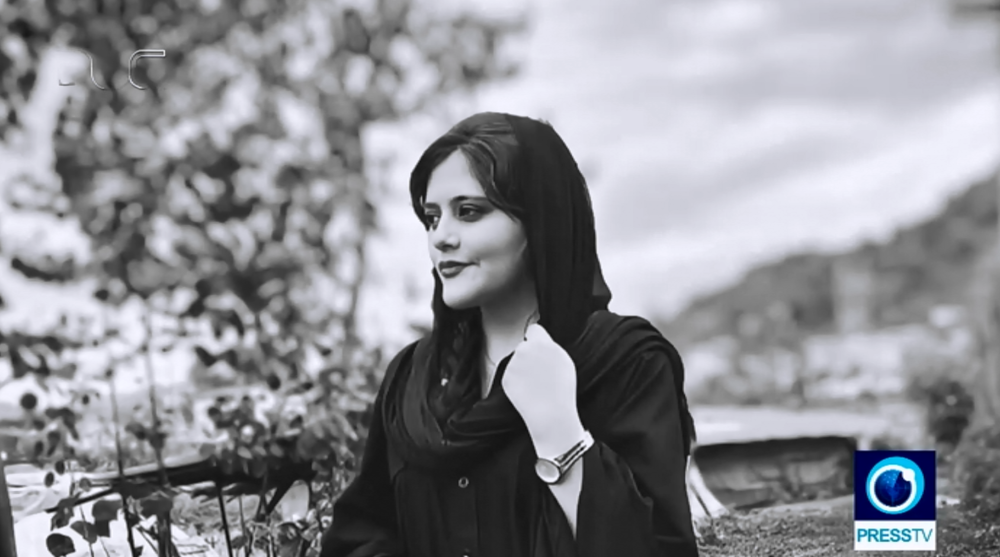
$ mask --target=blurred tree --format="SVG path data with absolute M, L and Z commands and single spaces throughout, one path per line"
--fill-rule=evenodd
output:
M 516 66 L 498 51 L 503 38 L 524 28 L 524 22 L 444 12 L 404 0 L 291 0 L 277 4 L 260 0 L 13 1 L 0 11 L 0 138 L 17 150 L 31 92 L 72 81 L 68 103 L 61 108 L 54 138 L 56 179 L 49 182 L 24 175 L 7 185 L 7 201 L 15 211 L 44 213 L 77 222 L 92 247 L 88 257 L 52 256 L 23 245 L 0 241 L 16 270 L 29 279 L 59 283 L 86 279 L 95 284 L 94 297 L 114 308 L 140 302 L 145 316 L 143 344 L 136 354 L 153 377 L 150 350 L 193 349 L 203 370 L 222 366 L 238 371 L 242 382 L 265 382 L 276 392 L 318 391 L 304 417 L 312 442 L 297 445 L 304 457 L 341 464 L 358 437 L 343 415 L 362 416 L 373 387 L 372 363 L 358 364 L 355 311 L 364 276 L 366 239 L 376 224 L 361 141 L 369 124 L 402 118 L 433 106 L 438 100 L 514 74 Z M 15 375 L 49 376 L 63 369 L 63 351 L 83 343 L 99 344 L 121 336 L 112 327 L 81 340 L 57 334 L 34 336 L 18 331 L 0 331 L 0 356 L 10 359 Z M 77 75 L 48 83 L 38 82 L 41 60 L 52 47 L 69 47 L 86 53 L 93 65 Z M 163 434 L 152 391 L 152 424 L 144 431 L 162 461 Z M 60 458 L 74 453 L 43 444 L 34 456 Z M 139 49 L 164 49 L 165 57 L 132 60 Z M 55 414 L 72 436 L 74 419 L 69 411 Z M 316 358 L 326 363 L 321 373 L 308 372 Z
M 977 393 L 977 416 L 980 422 L 988 423 L 993 427 L 1000 427 L 1000 236 L 996 238 L 993 258 L 996 262 L 983 271 L 983 280 L 988 285 L 976 302 L 976 309 L 981 313 L 979 323 L 984 365 L 981 371 L 981 380 Z M 985 18 L 991 19 L 996 23 L 1000 23 L 1000 0 L 951 0 L 950 4 L 955 14 L 960 17 Z M 994 178 L 996 190 L 1000 190 L 1000 172 Z M 1000 203 L 1000 193 L 992 205 L 997 208 Z M 1000 218 L 1000 208 L 998 208 L 996 218 Z M 996 45 L 1000 48 L 1000 34 Z M 1000 225 L 996 232 L 1000 234 Z
M 991 258 L 983 261 L 977 286 L 973 292 L 974 314 L 977 336 L 980 363 L 978 373 L 979 380 L 975 390 L 975 402 L 976 418 L 979 426 L 988 426 L 995 429 L 1000 435 L 1000 263 Z
M 800 311 L 799 326 L 807 334 L 828 333 L 834 326 L 834 263 L 842 257 L 855 258 L 870 263 L 874 276 L 873 327 L 881 327 L 926 321 L 929 310 L 940 304 L 960 304 L 965 302 L 977 274 L 977 262 L 986 254 L 996 254 L 998 189 L 996 176 L 989 176 L 974 183 L 948 201 L 943 210 L 922 222 L 899 229 L 891 238 L 878 244 L 871 242 L 845 253 L 833 254 L 805 253 L 762 264 L 752 270 L 737 284 L 697 299 L 670 321 L 659 325 L 673 337 L 686 342 L 700 342 L 717 336 L 735 334 L 737 321 L 730 316 L 746 311 L 761 313 L 769 303 L 778 301 L 796 305 Z

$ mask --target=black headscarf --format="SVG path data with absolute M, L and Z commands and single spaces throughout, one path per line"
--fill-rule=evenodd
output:
M 585 402 L 606 375 L 615 372 L 616 363 L 653 343 L 668 343 L 645 320 L 627 320 L 606 311 L 611 295 L 602 275 L 596 249 L 594 217 L 586 183 L 566 145 L 550 125 L 532 119 L 504 114 L 486 113 L 469 118 L 483 120 L 503 118 L 514 131 L 517 152 L 509 170 L 523 214 L 522 222 L 528 240 L 529 262 L 534 274 L 541 324 L 557 344 L 565 348 L 577 366 L 578 400 Z M 454 311 L 443 304 L 441 280 L 435 273 L 434 331 L 402 354 L 390 365 L 385 380 L 384 424 L 390 441 L 406 462 L 435 471 L 466 469 L 526 429 L 522 420 L 502 390 L 501 381 L 507 359 L 500 363 L 489 397 L 480 400 L 479 353 L 482 340 L 475 335 L 479 310 Z M 411 192 L 416 200 L 441 156 L 433 154 L 433 144 L 411 174 Z M 685 427 L 686 447 L 694 431 L 683 395 L 683 376 L 677 377 Z M 461 123 L 440 141 L 455 149 L 461 142 L 475 139 L 454 132 L 464 127 Z

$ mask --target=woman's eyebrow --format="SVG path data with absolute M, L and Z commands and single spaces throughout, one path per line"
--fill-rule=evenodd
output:
M 480 202 L 487 201 L 487 198 L 484 196 L 466 196 L 457 196 L 451 201 L 454 203 L 458 203 L 468 201 L 475 201 Z
M 452 204 L 465 202 L 470 201 L 485 202 L 489 200 L 484 196 L 474 196 L 460 195 L 452 198 L 451 202 Z M 438 204 L 434 202 L 425 201 L 421 204 L 425 208 L 434 208 L 438 207 Z

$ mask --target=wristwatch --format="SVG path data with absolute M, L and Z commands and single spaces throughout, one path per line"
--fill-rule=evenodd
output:
M 584 454 L 594 444 L 594 440 L 590 432 L 585 430 L 583 438 L 567 451 L 561 455 L 551 459 L 541 457 L 537 458 L 535 465 L 535 470 L 538 477 L 547 484 L 558 484 L 563 478 L 565 474 Z

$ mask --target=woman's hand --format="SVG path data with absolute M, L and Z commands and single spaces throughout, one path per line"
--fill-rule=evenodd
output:
M 577 407 L 577 381 L 575 364 L 566 351 L 553 340 L 541 325 L 533 324 L 527 328 L 524 342 L 519 345 L 508 363 L 502 382 L 505 393 L 523 419 L 531 436 L 538 456 L 551 458 L 560 455 L 582 438 L 584 429 L 580 420 Z

